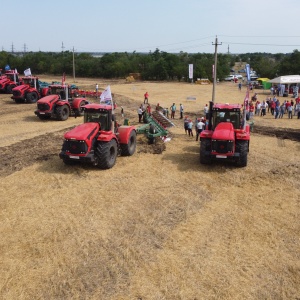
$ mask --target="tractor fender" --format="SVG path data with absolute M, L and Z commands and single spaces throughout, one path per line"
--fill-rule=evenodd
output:
M 136 130 L 135 126 L 129 126 L 123 125 L 118 127 L 119 139 L 120 144 L 127 144 L 129 140 L 130 133 L 133 131 L 137 131 Z
M 67 105 L 71 110 L 70 103 L 68 101 L 64 100 L 59 100 L 55 103 L 57 107 L 58 106 L 60 106 Z
M 118 139 L 115 134 L 111 131 L 100 131 L 100 135 L 99 135 L 97 140 L 100 141 L 104 142 L 108 142 L 114 139 L 115 139 L 118 145 L 119 145 L 119 143 Z
M 81 97 L 79 98 L 74 98 L 72 101 L 72 105 L 73 109 L 80 109 L 80 105 L 83 100 L 85 102 L 85 104 L 89 104 L 89 103 L 86 99 L 86 98 Z
M 41 97 L 45 97 L 45 96 L 49 95 L 50 91 L 51 90 L 47 87 L 43 88 L 41 90 Z

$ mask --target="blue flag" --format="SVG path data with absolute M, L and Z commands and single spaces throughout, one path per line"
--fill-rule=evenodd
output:
M 248 64 L 246 64 L 246 69 L 247 79 L 249 83 L 251 81 L 250 74 L 250 65 Z

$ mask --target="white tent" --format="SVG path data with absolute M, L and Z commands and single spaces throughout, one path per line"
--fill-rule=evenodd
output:
M 300 75 L 287 75 L 285 76 L 281 76 L 268 81 L 268 82 L 273 83 L 283 84 L 287 84 L 300 83 Z
M 285 84 L 287 84 L 288 92 L 291 84 L 295 84 L 296 83 L 297 85 L 300 84 L 300 75 L 287 75 L 285 76 L 280 76 L 268 81 L 268 82 L 273 83 L 275 83 L 281 85 L 280 94 L 278 95 L 283 96 L 285 88 Z M 298 97 L 298 87 L 297 89 L 293 91 L 296 93 L 295 97 Z

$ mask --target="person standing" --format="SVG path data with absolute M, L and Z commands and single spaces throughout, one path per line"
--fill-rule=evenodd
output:
M 261 114 L 259 115 L 264 116 L 266 115 L 266 105 L 267 105 L 265 101 L 263 101 L 261 105 Z
M 208 104 L 206 104 L 204 108 L 204 116 L 207 120 L 208 117 L 208 115 L 209 109 Z
M 184 109 L 182 104 L 180 102 L 180 119 L 183 119 L 183 115 Z
M 188 132 L 189 136 L 192 136 L 193 138 L 193 123 L 191 119 L 188 121 Z
M 96 82 L 96 87 L 95 88 L 96 92 L 96 96 L 98 96 L 98 88 L 99 88 L 97 83 Z
M 144 95 L 144 104 L 148 104 L 148 101 L 149 95 L 147 91 Z
M 198 139 L 201 133 L 205 127 L 205 122 L 204 124 L 203 119 L 198 120 L 200 119 L 198 119 L 197 127 L 196 140 L 197 142 L 198 140 Z
M 289 105 L 287 109 L 288 111 L 288 118 L 291 119 L 292 119 L 293 111 L 293 106 L 291 105 Z
M 175 118 L 176 106 L 174 102 L 173 104 L 170 108 L 171 112 L 171 119 L 174 119 Z
M 189 121 L 187 116 L 185 116 L 184 121 L 184 128 L 186 135 L 188 132 L 188 125 Z
M 240 83 L 242 82 L 239 82 L 238 87 L 241 92 L 241 90 L 242 84 Z
M 124 109 L 121 105 L 121 115 L 124 119 Z
M 143 122 L 142 121 L 143 112 L 142 105 L 141 105 L 138 110 L 138 113 L 139 123 Z

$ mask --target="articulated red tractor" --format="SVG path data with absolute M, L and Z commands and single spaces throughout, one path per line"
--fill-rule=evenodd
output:
M 52 118 L 56 118 L 58 120 L 63 121 L 67 120 L 70 115 L 76 116 L 83 116 L 83 106 L 89 103 L 84 97 L 72 98 L 68 96 L 76 93 L 75 92 L 71 85 L 64 84 L 54 84 L 49 86 L 49 90 L 48 91 L 49 95 L 42 98 L 37 101 L 37 109 L 34 113 L 41 119 L 43 120 Z
M 250 135 L 250 125 L 246 123 L 245 111 L 243 111 L 242 105 L 236 104 L 214 104 L 210 102 L 209 116 L 207 128 L 200 133 L 200 163 L 205 164 L 211 164 L 213 160 L 217 160 L 217 159 L 234 161 L 237 166 L 244 167 L 247 165 L 247 156 L 249 151 Z
M 26 77 L 22 77 L 22 84 L 12 89 L 13 96 L 11 98 L 17 103 L 24 103 L 25 101 L 28 103 L 33 103 L 37 102 L 38 99 L 47 95 L 49 90 L 48 86 L 50 85 L 48 84 L 40 81 L 38 77 L 34 76 L 28 76 Z
M 0 79 L 0 92 L 4 93 L 11 94 L 13 89 L 14 88 L 18 85 L 22 83 L 23 82 L 19 79 L 18 74 L 15 70 L 7 70 L 3 76 L 3 73 Z
M 114 109 L 114 104 L 101 104 L 89 104 L 84 107 L 84 123 L 76 127 L 64 135 L 64 142 L 59 157 L 63 160 L 65 164 L 70 165 L 78 162 L 89 163 L 101 169 L 108 169 L 114 166 L 118 154 L 125 156 L 130 156 L 134 154 L 136 147 L 136 131 L 134 126 L 119 126 L 115 120 Z

